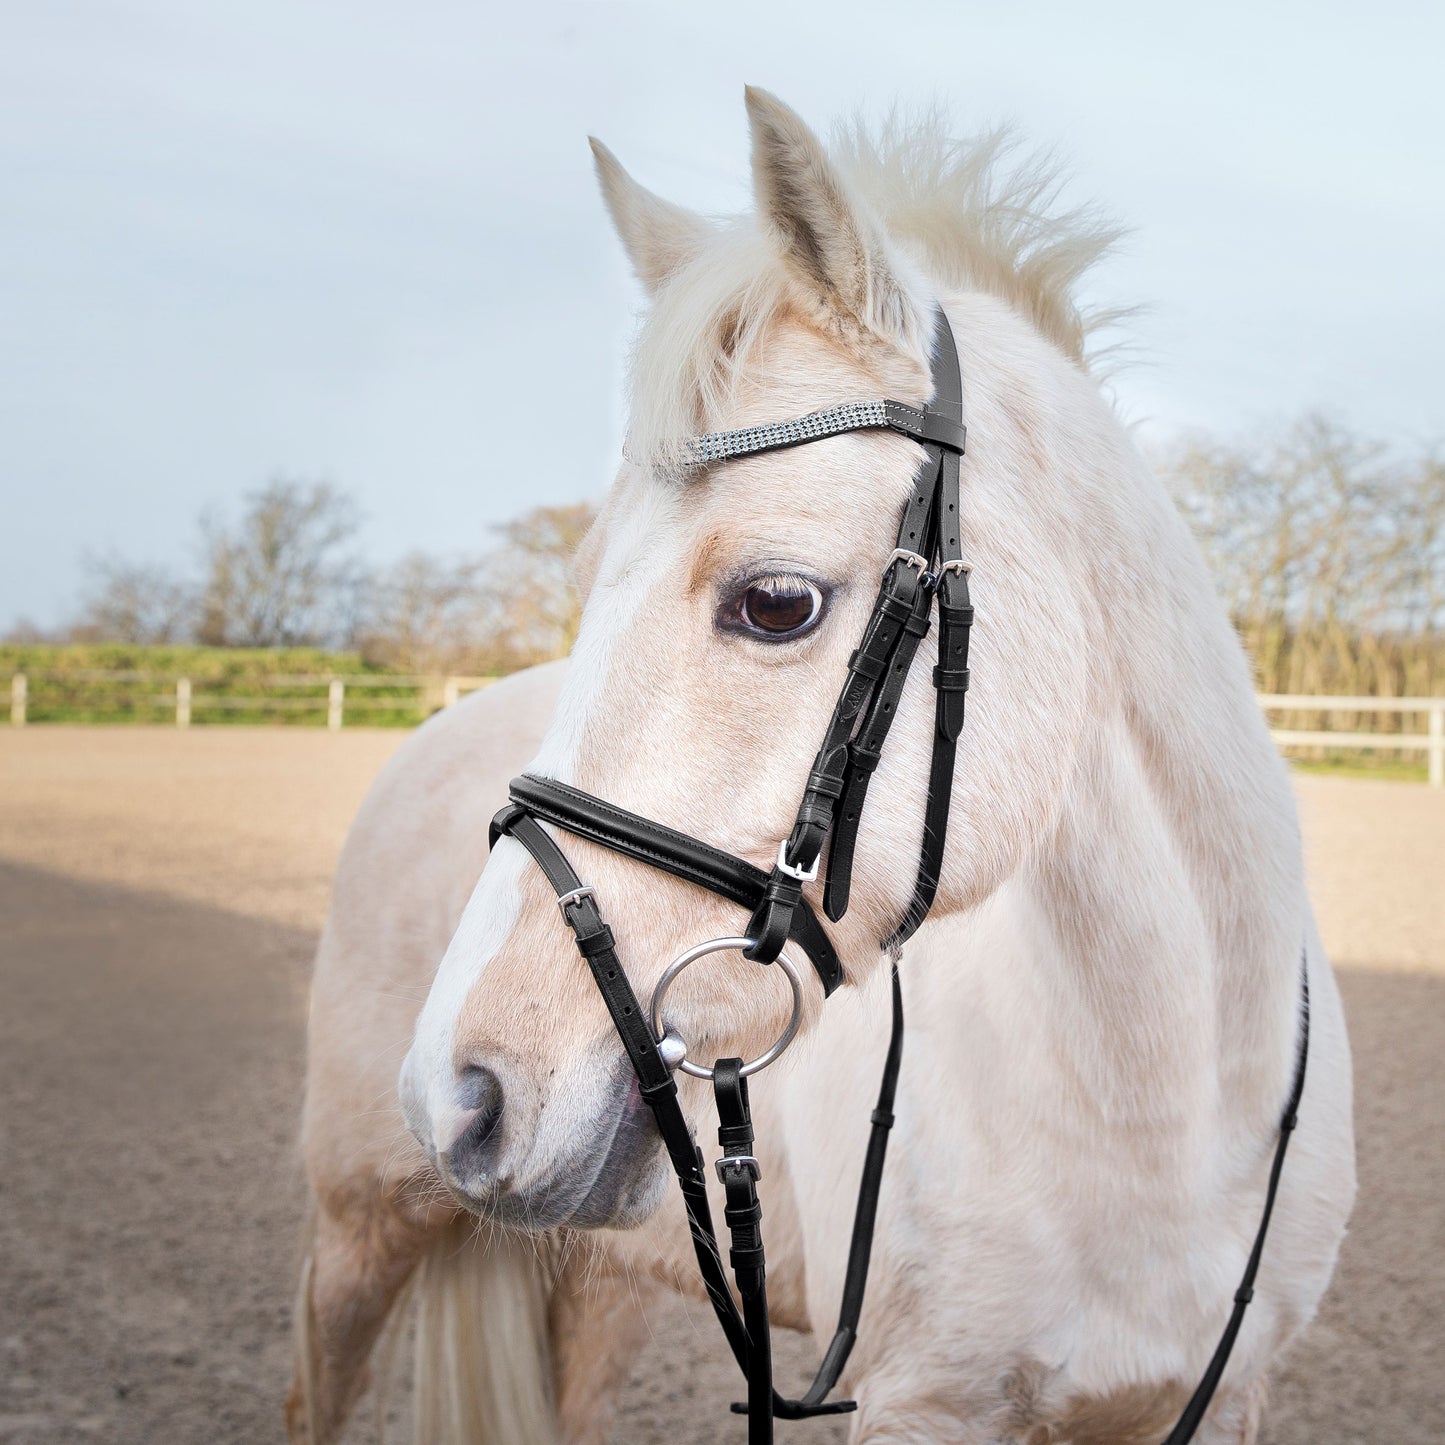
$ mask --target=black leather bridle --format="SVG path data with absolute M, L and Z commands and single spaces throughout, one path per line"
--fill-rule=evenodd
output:
M 932 399 L 921 409 L 890 401 L 853 403 L 785 422 L 698 437 L 689 446 L 694 461 L 704 464 L 796 446 L 843 432 L 888 429 L 914 439 L 924 451 L 875 603 L 807 781 L 793 827 L 769 872 L 722 850 L 557 781 L 524 774 L 510 783 L 510 802 L 491 822 L 491 842 L 510 835 L 526 848 L 557 894 L 559 907 L 608 1009 L 677 1175 L 700 1272 L 719 1322 L 748 1384 L 748 1401 L 732 1408 L 749 1416 L 749 1445 L 773 1441 L 773 1421 L 853 1411 L 855 1401 L 828 1401 L 854 1344 L 863 1301 L 902 1050 L 903 1014 L 897 952 L 925 919 L 936 895 L 945 845 L 957 741 L 963 726 L 972 608 L 960 540 L 960 460 L 965 444 L 960 367 L 951 327 L 940 308 L 932 341 Z M 818 875 L 823 849 L 831 837 L 822 907 L 830 920 L 839 920 L 848 908 L 855 844 L 868 788 L 935 605 L 940 618 L 935 723 L 921 854 L 911 903 L 882 948 L 892 953 L 892 1029 L 862 1173 L 837 1328 L 809 1389 L 798 1399 L 783 1398 L 773 1387 L 758 1179 L 746 1077 L 781 1053 L 797 1024 L 799 980 L 783 949 L 791 939 L 807 955 L 828 996 L 845 980 L 845 970 L 802 889 Z M 711 941 L 673 961 L 643 1012 L 591 890 L 580 881 L 543 821 L 686 880 L 751 911 L 745 937 Z M 686 1060 L 686 1044 L 661 1021 L 661 998 L 669 982 L 698 955 L 734 945 L 763 965 L 781 960 L 794 990 L 794 1017 L 782 1039 L 759 1060 L 719 1059 L 710 1071 Z M 1292 1090 L 1283 1116 L 1260 1227 L 1226 1329 L 1203 1380 L 1164 1445 L 1182 1445 L 1194 1435 L 1221 1376 L 1249 1302 L 1304 1081 L 1309 1015 L 1306 978 L 1302 1029 Z M 723 1152 L 715 1166 L 725 1192 L 732 1268 L 742 1312 L 731 1295 L 706 1192 L 704 1160 L 681 1111 L 673 1071 L 678 1067 L 712 1078 Z

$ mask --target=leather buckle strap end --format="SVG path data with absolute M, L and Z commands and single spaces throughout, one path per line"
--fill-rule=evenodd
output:
M 785 946 L 792 932 L 795 918 L 802 896 L 802 878 L 775 868 L 769 876 L 764 895 L 748 924 L 747 934 L 758 942 L 743 955 L 749 960 L 766 964 L 774 961 Z M 816 861 L 811 876 L 816 876 Z
M 513 824 L 518 818 L 526 816 L 525 809 L 515 803 L 510 803 L 496 813 L 489 824 L 488 843 L 489 850 L 494 848 L 499 838 L 510 834 Z
M 891 400 L 884 400 L 884 406 L 889 428 L 908 436 L 913 440 L 937 446 L 960 455 L 964 453 L 966 442 L 966 428 L 961 422 L 945 416 L 931 407 L 919 409 Z

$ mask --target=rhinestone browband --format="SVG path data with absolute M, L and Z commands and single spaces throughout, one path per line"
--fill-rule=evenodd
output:
M 703 465 L 735 457 L 787 447 L 849 431 L 892 428 L 894 423 L 888 414 L 888 402 L 877 400 L 836 405 L 793 419 L 734 430 L 709 433 L 691 438 L 683 444 L 684 455 L 692 465 Z

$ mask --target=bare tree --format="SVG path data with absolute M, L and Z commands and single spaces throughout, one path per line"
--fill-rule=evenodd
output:
M 572 576 L 573 555 L 595 514 L 588 504 L 538 508 L 496 528 L 503 545 L 482 557 L 448 562 L 414 553 L 372 579 L 368 587 L 368 619 L 362 631 L 363 654 L 371 660 L 413 672 L 503 673 L 566 654 L 575 638 L 581 608 Z
M 358 636 L 365 659 L 409 674 L 473 671 L 478 651 L 484 646 L 482 577 L 485 565 L 479 560 L 443 561 L 416 551 L 370 579 L 367 585 L 367 619 Z
M 1278 435 L 1239 446 L 1194 440 L 1165 460 L 1164 471 L 1213 568 L 1213 573 L 1250 653 L 1260 686 L 1270 692 L 1392 695 L 1438 688 L 1445 662 L 1445 467 L 1437 454 L 1411 458 L 1352 434 L 1323 417 L 1308 415 Z
M 574 642 L 580 620 L 580 601 L 574 581 L 573 566 L 577 547 L 595 519 L 595 509 L 588 503 L 538 508 L 496 528 L 503 545 L 488 558 L 483 588 L 488 630 L 493 641 L 495 669 L 506 670 L 566 654 Z
M 278 479 L 248 496 L 244 512 L 234 526 L 213 520 L 202 523 L 207 547 L 206 580 L 202 600 L 200 640 L 211 645 L 274 646 L 349 642 L 354 628 L 361 571 L 349 547 L 359 527 L 359 516 L 355 501 L 329 484 Z
M 87 562 L 93 580 L 78 621 L 69 629 L 72 641 L 107 641 L 142 645 L 175 643 L 187 640 L 194 634 L 198 607 L 196 588 L 161 566 L 133 564 L 113 556 Z
M 34 646 L 55 642 L 57 639 L 53 633 L 44 629 L 27 616 L 21 615 L 0 637 L 0 643 L 18 646 Z

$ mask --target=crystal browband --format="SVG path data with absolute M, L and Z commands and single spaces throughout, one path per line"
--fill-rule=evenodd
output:
M 839 404 L 796 418 L 734 430 L 714 432 L 692 437 L 683 444 L 684 457 L 693 466 L 703 466 L 735 457 L 752 455 L 799 445 L 836 434 L 864 430 L 893 430 L 917 441 L 931 443 L 962 454 L 966 429 L 958 422 L 890 399 Z

